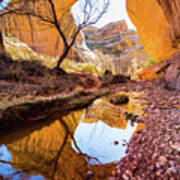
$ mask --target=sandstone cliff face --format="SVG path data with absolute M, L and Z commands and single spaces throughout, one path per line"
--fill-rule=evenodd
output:
M 131 18 L 138 30 L 138 33 L 142 42 L 147 53 L 157 61 L 165 61 L 164 63 L 160 63 L 153 66 L 146 68 L 137 75 L 142 79 L 153 79 L 161 77 L 164 78 L 170 88 L 180 89 L 180 75 L 179 71 L 180 67 L 180 52 L 179 54 L 180 48 L 180 0 L 142 0 L 144 1 L 138 0 L 127 0 L 127 9 L 129 14 Z
M 165 15 L 170 26 L 170 35 L 173 43 L 176 48 L 180 48 L 180 1 L 178 0 L 158 0 L 158 1 L 162 8 Z
M 132 30 L 129 30 L 125 21 L 126 20 L 121 20 L 123 21 L 114 22 L 110 23 L 103 27 L 98 29 L 99 28 L 94 28 L 90 27 L 83 30 L 83 32 L 85 36 L 86 43 L 87 45 L 91 50 L 98 49 L 102 50 L 104 53 L 108 53 L 113 54 L 120 53 L 123 51 L 128 49 L 137 44 L 141 44 L 140 43 L 138 36 L 136 32 Z
M 159 62 L 162 61 L 166 60 L 172 56 L 176 51 L 177 53 L 177 49 L 173 44 L 173 40 L 170 35 L 171 27 L 167 18 L 168 17 L 171 19 L 168 14 L 168 12 L 171 12 L 174 6 L 175 5 L 173 5 L 175 1 L 165 0 L 168 2 L 172 5 L 172 7 L 170 11 L 166 11 L 166 10 L 165 7 L 171 8 L 169 7 L 167 3 L 166 7 L 165 5 L 164 1 L 159 0 L 159 1 L 163 7 L 162 9 L 160 5 L 157 0 L 127 0 L 127 10 L 130 17 L 132 21 L 135 25 L 138 31 L 139 36 L 146 52 L 153 58 Z M 174 9 L 173 11 L 176 15 L 177 16 L 178 14 Z M 164 12 L 165 10 L 166 12 L 166 16 Z M 178 4 L 180 3 L 175 3 Z
M 128 28 L 126 23 L 125 20 L 120 20 L 122 21 L 112 22 L 110 23 L 101 28 L 97 28 L 93 26 L 88 27 L 82 31 L 89 37 L 87 38 L 89 38 L 93 40 L 96 40 L 106 37 L 115 33 L 118 33 L 123 30 L 127 30 Z
M 128 29 L 126 22 L 124 20 L 122 21 L 114 22 L 110 23 L 105 26 L 101 28 L 89 27 L 83 30 L 84 37 L 85 41 L 79 45 L 76 44 L 76 48 L 75 49 L 80 58 L 84 62 L 94 64 L 103 71 L 108 70 L 112 71 L 115 75 L 120 73 L 126 75 L 130 75 L 131 77 L 135 77 L 136 71 L 140 69 L 143 62 L 149 56 L 145 52 L 141 44 L 138 36 L 136 32 L 132 30 Z
M 1 17 L 0 20 L 1 25 L 0 30 L 5 33 L 10 33 L 11 35 L 16 37 L 23 42 L 27 44 L 34 50 L 39 53 L 45 54 L 47 55 L 56 56 L 60 54 L 62 50 L 63 46 L 62 41 L 55 27 L 34 17 L 25 15 L 23 16 L 12 14 Z M 70 38 L 76 27 L 72 16 L 70 12 L 70 8 L 77 0 L 58 0 L 54 1 L 57 14 L 58 18 L 61 22 L 62 28 L 68 38 Z M 42 0 L 36 1 L 12 0 L 8 5 L 8 7 L 13 8 L 20 8 L 27 12 L 32 11 L 39 15 L 51 20 L 52 18 L 52 12 L 49 10 L 51 9 L 47 1 Z M 72 51 L 69 53 L 73 56 Z M 70 24 L 66 22 L 71 22 Z

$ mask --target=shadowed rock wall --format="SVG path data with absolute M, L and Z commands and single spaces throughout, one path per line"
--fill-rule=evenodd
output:
M 173 44 L 174 42 L 174 47 L 179 48 L 180 48 L 180 1 L 178 0 L 158 0 L 158 1 L 162 8 L 168 22 L 170 27 L 170 34 Z

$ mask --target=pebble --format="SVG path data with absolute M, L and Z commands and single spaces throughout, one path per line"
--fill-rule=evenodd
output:
M 127 175 L 131 177 L 133 176 L 132 172 L 130 170 L 126 170 L 125 173 Z
M 177 180 L 173 177 L 169 177 L 171 178 L 168 180 Z
M 178 175 L 178 171 L 180 159 L 179 153 L 180 151 L 180 136 L 179 132 L 180 128 L 179 123 L 179 117 L 180 115 L 178 109 L 172 104 L 178 104 L 180 101 L 179 92 L 175 91 L 166 91 L 160 83 L 155 81 L 149 87 L 145 87 L 145 94 L 143 94 L 141 98 L 147 96 L 147 105 L 144 111 L 146 116 L 139 116 L 138 119 L 141 123 L 145 123 L 146 127 L 141 131 L 132 137 L 128 145 L 126 157 L 121 161 L 118 162 L 119 164 L 115 174 L 119 179 L 124 180 L 143 180 L 147 179 L 151 180 L 158 179 L 169 180 L 173 180 L 177 179 Z M 117 173 L 118 169 L 125 172 L 122 178 L 122 174 Z M 132 89 L 130 86 L 129 88 L 131 91 Z M 141 153 L 142 157 L 138 155 Z
M 124 175 L 122 176 L 123 180 L 129 180 L 129 178 L 126 174 L 122 174 Z
M 171 143 L 171 147 L 179 152 L 180 152 L 180 143 L 176 142 L 175 143 Z
M 159 158 L 159 162 L 167 163 L 168 162 L 166 157 L 164 156 L 160 156 Z
M 172 173 L 176 173 L 177 171 L 175 167 L 173 166 L 169 168 L 168 167 L 167 174 L 171 175 Z
M 114 145 L 118 145 L 119 143 L 119 141 L 114 141 Z
M 114 176 L 115 178 L 116 174 L 116 171 L 113 170 L 112 172 L 112 176 Z
M 94 175 L 94 172 L 91 170 L 89 170 L 86 174 L 86 180 L 90 180 Z
M 114 177 L 109 177 L 108 180 L 118 180 L 118 178 Z
M 118 176 L 119 175 L 121 174 L 121 170 L 119 169 L 118 168 L 116 172 Z
M 105 173 L 101 173 L 99 176 L 99 178 L 103 179 L 106 178 L 106 174 Z
M 162 170 L 161 169 L 157 171 L 156 174 L 157 176 L 161 176 Z

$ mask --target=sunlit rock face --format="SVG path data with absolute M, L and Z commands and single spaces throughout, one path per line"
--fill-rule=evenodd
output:
M 84 30 L 83 31 L 83 32 L 85 36 L 87 46 L 92 50 L 96 49 L 100 49 L 101 50 L 105 53 L 116 54 L 121 52 L 137 44 L 141 44 L 140 43 L 137 33 L 133 30 L 129 30 L 125 21 L 126 20 L 121 20 L 123 21 L 113 22 L 108 24 L 101 28 L 97 28 L 89 27 Z
M 153 58 L 158 62 L 167 60 L 169 58 L 177 51 L 177 44 L 176 46 L 174 45 L 178 42 L 178 38 L 179 28 L 179 24 L 178 26 L 179 20 L 179 12 L 178 7 L 180 6 L 180 2 L 177 0 L 173 1 L 169 0 L 127 0 L 127 10 L 130 17 L 132 21 L 135 25 L 138 31 L 139 36 L 146 52 Z
M 145 52 L 139 40 L 137 33 L 133 30 L 128 29 L 126 22 L 124 20 L 120 21 L 114 22 L 108 24 L 101 28 L 97 28 L 92 26 L 85 29 L 82 33 L 84 37 L 85 41 L 78 46 L 76 46 L 76 51 L 79 56 L 83 62 L 93 63 L 94 64 L 102 69 L 102 71 L 109 70 L 116 74 L 120 73 L 125 75 L 129 75 L 133 77 L 135 76 L 136 72 L 140 67 L 142 63 L 148 56 Z
M 165 61 L 161 64 L 157 64 L 154 66 L 145 69 L 137 75 L 142 79 L 155 79 L 160 77 L 165 79 L 169 87 L 177 89 L 180 89 L 179 72 L 180 65 L 179 62 L 180 38 L 180 0 L 143 0 L 145 1 L 137 0 L 127 0 L 127 9 L 131 19 L 137 28 L 138 33 L 146 51 L 156 62 Z M 164 63 L 169 63 L 168 65 Z M 161 69 L 164 68 L 164 71 Z
M 23 16 L 11 14 L 1 17 L 0 20 L 1 25 L 0 30 L 5 33 L 16 37 L 23 42 L 27 44 L 34 50 L 39 53 L 46 54 L 46 55 L 55 56 L 59 55 L 62 51 L 63 46 L 62 41 L 59 34 L 54 26 L 39 19 L 34 17 L 25 15 Z M 61 22 L 61 26 L 67 37 L 70 38 L 72 35 L 76 27 L 72 16 L 70 12 L 70 8 L 77 0 L 55 0 L 54 3 L 58 18 Z M 21 8 L 24 12 L 29 12 L 33 10 L 34 13 L 44 17 L 49 20 L 52 20 L 52 12 L 50 6 L 47 1 L 41 0 L 35 1 L 37 0 L 31 0 L 27 1 L 21 0 L 12 0 L 8 5 L 9 8 Z M 70 52 L 70 58 L 74 56 L 73 51 Z
M 88 39 L 97 40 L 102 38 L 107 37 L 115 33 L 118 33 L 123 30 L 127 30 L 128 28 L 128 27 L 125 20 L 120 20 L 122 21 L 112 22 L 110 23 L 101 28 L 97 28 L 93 26 L 88 27 L 82 31 L 86 34 L 87 34 Z

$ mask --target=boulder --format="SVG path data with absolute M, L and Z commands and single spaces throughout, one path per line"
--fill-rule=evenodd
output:
M 108 83 L 112 82 L 112 81 L 114 77 L 111 71 L 107 70 L 103 73 L 105 74 L 101 77 L 100 76 L 100 80 L 106 82 L 104 83 Z
M 141 72 L 137 73 L 140 79 L 144 80 L 148 80 L 160 78 L 163 78 L 167 84 L 168 87 L 175 89 L 180 90 L 180 53 L 177 53 L 174 55 L 168 60 L 164 62 L 155 64 L 155 65 L 150 66 L 142 70 Z
M 137 71 L 137 76 L 142 80 L 150 80 L 160 78 L 164 76 L 164 72 L 163 69 L 169 65 L 168 61 L 166 61 L 164 62 L 158 63 L 154 65 L 149 66 L 138 72 Z
M 129 101 L 129 97 L 127 95 L 121 94 L 123 95 L 115 96 L 111 97 L 110 102 L 115 105 L 119 105 L 128 103 Z
M 165 80 L 167 83 L 169 87 L 180 90 L 180 53 L 176 54 L 171 58 L 171 63 L 167 69 L 165 73 Z

